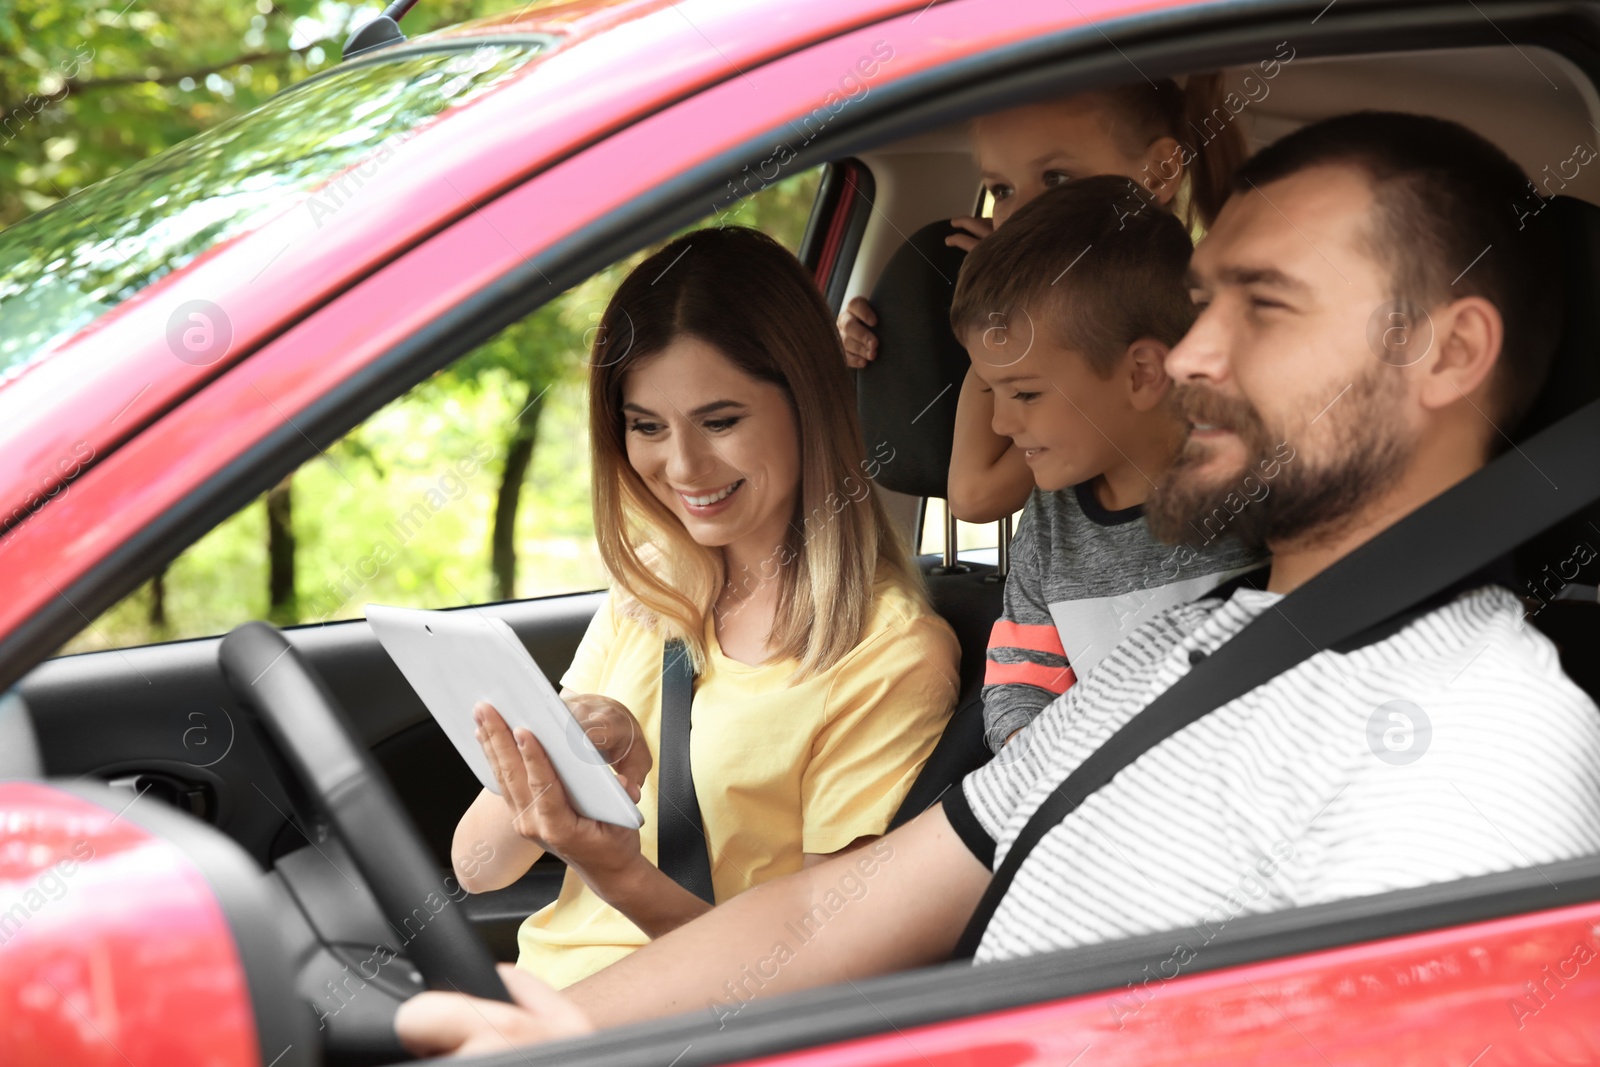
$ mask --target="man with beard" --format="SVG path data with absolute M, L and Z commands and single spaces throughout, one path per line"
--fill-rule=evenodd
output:
M 1363 113 L 1308 126 L 1267 148 L 1238 173 L 1234 194 L 1192 259 L 1191 289 L 1201 314 L 1166 362 L 1192 429 L 1183 454 L 1146 506 L 1154 530 L 1194 538 L 1221 507 L 1234 534 L 1272 550 L 1270 574 L 1166 611 L 1130 635 L 1088 676 L 1049 707 L 995 760 L 864 857 L 846 854 L 740 896 L 558 996 L 516 977 L 517 1007 L 429 992 L 402 1007 L 399 1033 L 417 1050 L 486 1049 L 699 1008 L 725 1019 L 751 998 L 943 961 L 1023 825 L 1063 779 L 1137 713 L 1282 597 L 1483 465 L 1537 394 L 1557 337 L 1549 235 L 1516 224 L 1528 179 L 1500 150 L 1459 125 L 1417 116 Z M 1216 930 L 1238 916 L 1551 863 L 1600 851 L 1600 714 L 1561 670 L 1552 644 L 1522 623 L 1523 606 L 1506 588 L 1481 583 L 1356 647 L 1324 650 L 1155 745 L 1036 841 L 997 907 L 975 956 L 980 963 L 1175 928 Z M 1287 440 L 1295 453 L 1242 508 L 1229 503 Z

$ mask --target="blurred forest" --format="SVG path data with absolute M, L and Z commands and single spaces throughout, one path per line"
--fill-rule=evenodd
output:
M 595 589 L 606 585 L 594 543 L 590 511 L 584 371 L 585 335 L 626 271 L 653 249 L 643 249 L 529 315 L 385 408 L 255 502 L 190 546 L 160 574 L 93 622 L 61 651 L 70 652 L 221 633 L 246 619 L 265 618 L 281 625 L 360 617 L 369 602 L 431 607 Z M 281 89 L 336 63 L 347 33 L 380 7 L 320 0 L 153 0 L 138 5 L 90 0 L 32 0 L 20 6 L 0 0 L 0 229 L 264 102 Z M 797 249 L 820 176 L 814 170 L 776 183 L 743 204 L 723 220 L 757 226 Z M 401 24 L 409 35 L 526 4 L 474 0 L 421 0 Z

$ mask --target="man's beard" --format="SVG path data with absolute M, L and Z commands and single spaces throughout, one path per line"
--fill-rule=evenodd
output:
M 1178 386 L 1172 399 L 1187 421 L 1218 426 L 1236 433 L 1247 451 L 1247 466 L 1216 482 L 1202 481 L 1193 471 L 1208 459 L 1208 448 L 1190 443 L 1152 493 L 1144 508 L 1151 533 L 1161 541 L 1201 547 L 1223 536 L 1232 536 L 1252 551 L 1293 542 L 1313 544 L 1337 535 L 1364 504 L 1393 486 L 1410 461 L 1416 445 L 1398 424 L 1396 402 L 1404 383 L 1392 368 L 1381 366 L 1364 375 L 1315 419 L 1329 423 L 1319 435 L 1333 440 L 1314 458 L 1298 443 L 1270 431 L 1252 404 L 1240 398 L 1227 397 L 1201 386 Z M 1317 433 L 1308 425 L 1305 437 Z

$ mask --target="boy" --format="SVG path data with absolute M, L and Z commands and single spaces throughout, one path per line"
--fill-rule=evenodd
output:
M 1183 446 L 1187 426 L 1171 406 L 1164 360 L 1195 318 L 1184 280 L 1192 245 L 1182 222 L 1156 207 L 1125 177 L 1104 176 L 1077 180 L 1042 192 L 975 247 L 961 269 L 951 309 L 951 324 L 971 358 L 973 373 L 993 396 L 995 433 L 1010 438 L 1025 457 L 1036 487 L 1028 501 L 1013 544 L 1002 615 L 992 630 L 983 692 L 986 740 L 996 752 L 1144 620 L 1166 608 L 1196 598 L 1261 561 L 1226 535 L 1227 514 L 1195 531 L 1198 547 L 1161 545 L 1149 533 L 1141 505 Z

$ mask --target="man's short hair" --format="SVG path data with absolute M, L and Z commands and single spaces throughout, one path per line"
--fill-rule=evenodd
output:
M 970 331 L 1002 327 L 1015 336 L 1024 327 L 1016 320 L 1025 312 L 1035 329 L 1046 329 L 1065 347 L 1083 355 L 1098 375 L 1108 378 L 1129 345 L 1146 336 L 1174 346 L 1192 324 L 1196 312 L 1183 281 L 1193 246 L 1184 226 L 1130 179 L 1113 175 L 1074 180 L 1046 191 L 1022 207 L 969 254 L 961 269 L 951 309 L 951 327 L 963 340 Z
M 1236 195 L 1317 166 L 1348 166 L 1365 173 L 1372 185 L 1376 205 L 1366 239 L 1375 258 L 1391 270 L 1392 299 L 1425 309 L 1470 295 L 1481 296 L 1497 307 L 1505 324 L 1502 350 L 1494 378 L 1495 420 L 1509 433 L 1527 412 L 1544 381 L 1561 332 L 1558 255 L 1552 227 L 1526 218 L 1543 203 L 1523 170 L 1500 148 L 1466 127 L 1445 119 L 1403 113 L 1362 111 L 1308 125 L 1261 150 L 1237 171 L 1232 185 Z

